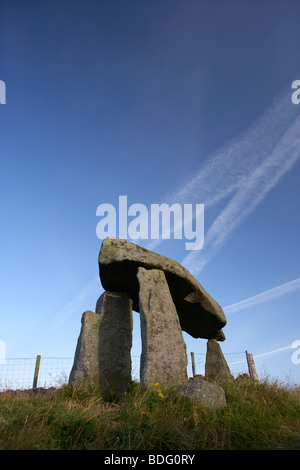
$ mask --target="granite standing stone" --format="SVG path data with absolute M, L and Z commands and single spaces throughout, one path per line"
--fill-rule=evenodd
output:
M 186 346 L 183 337 L 177 313 L 166 280 L 164 272 L 157 269 L 147 270 L 140 266 L 137 276 L 140 288 L 139 291 L 139 308 L 141 319 L 142 350 L 140 372 L 140 382 L 142 386 L 147 386 L 157 382 L 162 385 L 170 385 L 181 384 L 187 381 L 187 361 Z
M 78 385 L 83 385 L 87 387 L 93 387 L 99 385 L 99 367 L 98 363 L 99 337 L 99 329 L 101 322 L 101 316 L 91 311 L 87 311 L 83 313 L 81 320 L 81 329 L 75 353 L 73 366 L 69 378 L 69 383 L 74 383 Z
M 233 378 L 230 372 L 230 369 L 227 363 L 220 346 L 216 340 L 212 339 L 207 341 L 207 347 L 205 367 L 205 378 L 210 381 L 229 381 L 233 379 Z
M 132 310 L 132 301 L 126 293 L 122 292 L 104 292 L 97 303 L 97 311 L 102 318 L 101 324 L 99 330 L 98 364 L 99 370 L 99 379 L 104 398 L 109 399 L 113 399 L 128 391 L 132 383 L 131 370 L 131 358 L 132 336 L 133 323 Z
M 75 383 L 90 387 L 100 385 L 105 399 L 114 399 L 119 395 L 129 390 L 131 383 L 131 358 L 132 336 L 132 301 L 125 292 L 104 292 L 97 302 L 96 313 L 89 311 L 83 313 L 82 320 L 82 326 L 76 349 L 73 368 L 70 374 L 69 383 Z

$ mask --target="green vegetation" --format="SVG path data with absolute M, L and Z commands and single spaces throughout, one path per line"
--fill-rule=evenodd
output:
M 117 402 L 107 403 L 102 399 L 100 390 L 87 391 L 71 386 L 63 386 L 59 389 L 36 393 L 26 392 L 18 394 L 8 391 L 0 395 L 0 449 L 61 449 L 152 450 L 245 449 L 300 449 L 300 390 L 267 381 L 259 384 L 245 380 L 219 384 L 225 389 L 228 406 L 221 409 L 213 410 L 197 406 L 191 400 L 175 394 L 172 388 L 166 389 L 155 384 L 147 390 L 134 383 L 130 392 Z

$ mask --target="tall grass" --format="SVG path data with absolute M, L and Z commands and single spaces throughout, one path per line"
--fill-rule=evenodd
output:
M 51 392 L 34 394 L 27 392 L 18 395 L 8 392 L 0 394 L 0 449 L 46 449 L 155 450 L 242 449 L 300 449 L 300 391 L 268 380 L 258 384 L 248 380 L 220 384 L 225 391 L 228 407 L 214 410 L 198 406 L 189 399 L 178 395 L 172 388 L 161 388 L 157 385 L 146 389 L 134 383 L 130 392 L 123 396 L 118 402 L 108 403 L 103 400 L 100 389 L 89 391 L 71 386 L 63 386 Z

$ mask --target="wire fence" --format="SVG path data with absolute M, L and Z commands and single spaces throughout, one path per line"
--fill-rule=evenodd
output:
M 74 360 L 73 356 L 64 358 L 58 357 L 41 357 L 39 365 L 38 376 L 36 372 L 37 357 L 30 358 L 7 358 L 0 363 L 0 391 L 22 389 L 29 389 L 33 388 L 34 380 L 36 376 L 36 387 L 48 388 L 53 387 L 59 387 L 68 383 L 69 376 Z M 247 352 L 241 352 L 239 353 L 230 353 L 224 354 L 232 375 L 235 377 L 242 374 L 249 374 L 247 359 Z M 205 375 L 205 359 L 206 355 L 201 353 L 194 353 L 195 367 L 195 371 L 197 375 Z M 138 382 L 140 374 L 140 356 L 132 356 L 132 379 Z M 187 369 L 189 378 L 193 376 L 192 361 L 190 353 L 188 356 L 188 365 Z
M 249 370 L 248 365 L 246 352 L 239 352 L 235 353 L 223 353 L 227 363 L 230 369 L 231 374 L 236 378 L 238 375 L 245 374 L 249 374 Z M 205 367 L 206 353 L 194 353 L 195 363 L 195 371 L 197 375 L 201 375 L 205 376 Z M 192 362 L 190 354 L 188 357 L 188 376 L 191 377 L 193 376 L 192 367 Z
M 0 364 L 0 391 L 4 390 L 29 389 L 33 387 L 34 376 L 36 368 L 36 357 L 29 358 L 9 358 L 5 359 L 4 363 Z M 68 383 L 68 379 L 73 363 L 74 358 L 42 357 L 41 360 L 38 374 L 37 387 L 42 387 L 47 388 L 54 387 L 58 387 L 64 384 Z

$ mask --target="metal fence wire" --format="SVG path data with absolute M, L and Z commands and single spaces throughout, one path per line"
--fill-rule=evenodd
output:
M 0 391 L 22 389 L 31 389 L 33 386 L 37 360 L 35 356 L 28 358 L 7 358 L 0 363 Z M 45 388 L 58 387 L 68 383 L 69 375 L 73 365 L 74 357 L 68 357 L 64 358 L 58 357 L 41 357 L 37 379 L 36 386 Z M 225 358 L 229 366 L 232 375 L 235 377 L 241 374 L 249 373 L 246 354 L 244 351 L 239 353 L 224 353 Z M 205 376 L 205 353 L 194 353 L 195 365 L 195 370 L 196 374 Z M 140 356 L 132 356 L 132 379 L 138 382 L 140 374 Z M 189 377 L 193 377 L 191 355 L 188 353 L 188 367 L 187 369 Z
M 0 364 L 0 391 L 11 389 L 29 389 L 33 387 L 36 362 L 36 357 L 29 358 L 8 358 Z M 42 387 L 46 388 L 53 387 L 58 387 L 68 382 L 68 378 L 72 367 L 74 358 L 41 357 L 37 383 L 37 387 Z
M 227 363 L 230 369 L 231 374 L 235 377 L 242 374 L 249 374 L 247 359 L 245 352 L 240 352 L 236 353 L 223 353 Z M 194 353 L 195 363 L 195 370 L 197 375 L 201 375 L 205 376 L 205 366 L 206 354 L 202 353 Z M 190 355 L 188 357 L 188 376 L 191 377 L 193 376 L 192 367 L 192 363 Z

